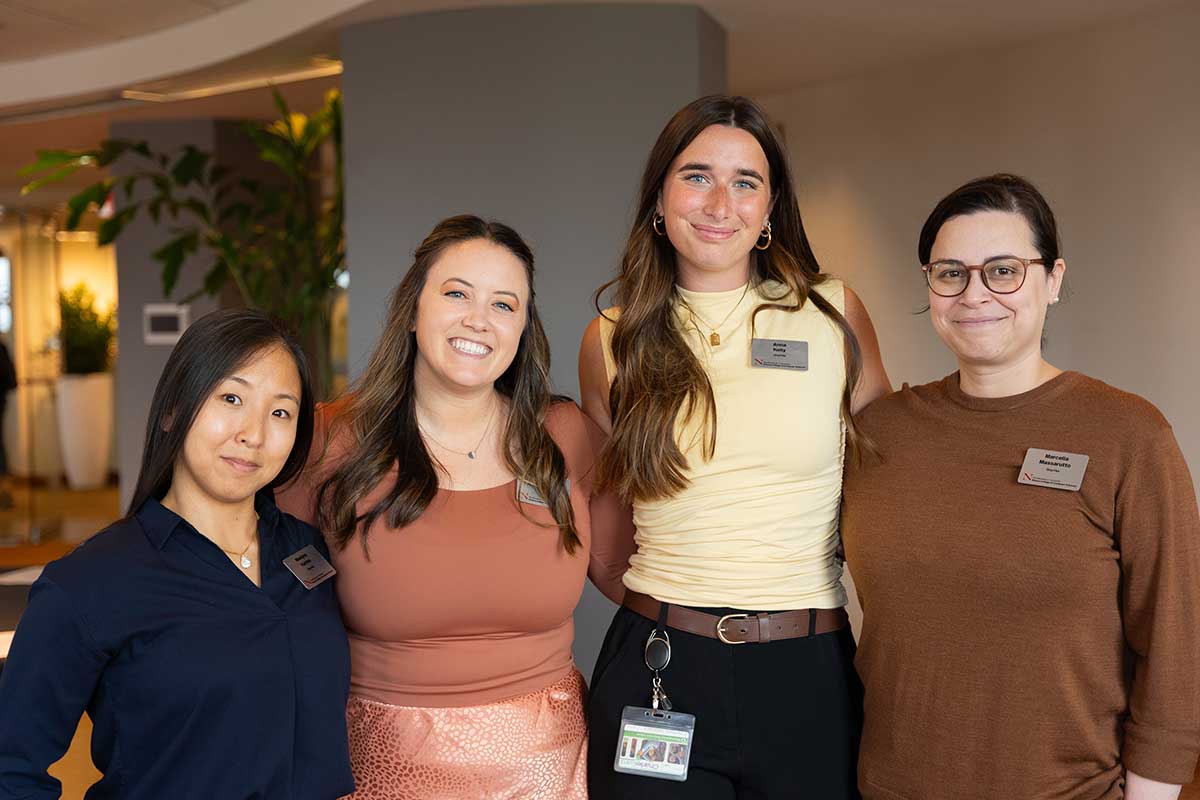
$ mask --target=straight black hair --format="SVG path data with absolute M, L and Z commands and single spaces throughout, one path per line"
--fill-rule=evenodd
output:
M 1061 244 L 1054 215 L 1044 196 L 1029 180 L 1013 174 L 999 173 L 989 176 L 975 179 L 959 187 L 940 200 L 925 222 L 918 239 L 918 256 L 922 265 L 928 264 L 932 248 L 941 227 L 951 218 L 986 211 L 999 211 L 1017 213 L 1024 217 L 1033 235 L 1034 245 L 1043 261 L 1043 265 L 1047 272 L 1052 271 L 1056 260 L 1061 257 Z
M 283 468 L 264 489 L 271 490 L 287 483 L 305 465 L 313 438 L 314 402 L 311 376 L 303 350 L 282 321 L 256 310 L 235 309 L 214 312 L 201 317 L 184 332 L 172 351 L 156 386 L 147 423 L 145 442 L 138 480 L 127 514 L 133 515 L 149 498 L 162 499 L 170 487 L 175 465 L 191 427 L 202 406 L 218 384 L 259 355 L 277 347 L 290 354 L 300 377 L 301 394 L 295 442 Z

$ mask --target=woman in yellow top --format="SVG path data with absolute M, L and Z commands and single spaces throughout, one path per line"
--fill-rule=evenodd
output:
M 589 788 L 592 798 L 775 798 L 801 795 L 831 800 L 856 797 L 855 765 L 861 721 L 861 687 L 853 668 L 854 643 L 847 624 L 837 526 L 844 452 L 856 435 L 850 414 L 890 389 L 868 314 L 852 291 L 820 271 L 805 235 L 784 152 L 762 110 L 744 97 L 701 97 L 678 112 L 660 134 L 644 170 L 638 209 L 615 283 L 615 307 L 602 312 L 586 331 L 579 360 L 583 408 L 611 437 L 600 463 L 601 480 L 633 503 L 638 548 L 624 577 L 626 597 L 609 630 L 593 679 L 589 707 Z M 619 753 L 633 739 L 686 744 L 688 765 L 641 767 Z M 669 703 L 676 723 L 694 715 L 694 731 L 672 727 L 662 714 Z M 630 714 L 644 724 L 623 722 L 625 706 L 653 709 Z M 652 665 L 659 667 L 660 691 L 654 691 Z

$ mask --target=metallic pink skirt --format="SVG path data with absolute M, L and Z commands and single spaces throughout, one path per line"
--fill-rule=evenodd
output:
M 586 800 L 586 724 L 584 716 L 585 683 L 577 670 L 543 690 L 484 705 L 463 707 L 429 708 L 390 705 L 350 695 L 347 712 L 351 761 L 356 785 L 354 800 L 564 800 Z

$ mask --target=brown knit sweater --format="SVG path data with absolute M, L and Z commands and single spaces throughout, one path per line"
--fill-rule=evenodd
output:
M 974 398 L 960 391 L 957 373 L 935 383 L 901 390 L 865 408 L 857 421 L 880 448 L 880 458 L 847 468 L 842 525 L 845 550 L 865 615 L 856 664 L 866 686 L 865 719 L 859 774 L 863 797 L 896 800 L 1004 799 L 1107 800 L 1122 797 L 1124 769 L 1167 783 L 1189 783 L 1200 752 L 1200 531 L 1195 490 L 1170 426 L 1150 403 L 1080 374 L 1067 372 L 1026 393 L 1008 398 Z M 1090 456 L 1079 492 L 1017 483 L 1018 471 L 1030 447 Z

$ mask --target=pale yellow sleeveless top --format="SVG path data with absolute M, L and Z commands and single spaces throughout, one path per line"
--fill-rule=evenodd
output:
M 842 607 L 846 602 L 841 561 L 836 556 L 845 435 L 840 412 L 845 376 L 843 336 L 836 324 L 809 302 L 798 312 L 763 310 L 754 321 L 754 338 L 808 342 L 808 371 L 752 367 L 751 361 L 751 313 L 768 296 L 783 294 L 780 284 L 766 283 L 756 288 L 702 294 L 676 288 L 701 320 L 695 321 L 685 305 L 677 303 L 676 318 L 690 347 L 707 370 L 716 400 L 717 434 L 714 457 L 704 460 L 700 417 L 688 424 L 676 423 L 676 439 L 687 460 L 688 487 L 670 499 L 634 504 L 637 550 L 624 577 L 625 587 L 670 603 L 703 607 L 725 606 L 753 610 Z M 615 373 L 610 344 L 619 309 L 607 309 L 600 320 L 601 342 L 610 383 Z M 815 289 L 844 313 L 844 286 L 831 278 Z M 716 325 L 722 342 L 713 348 L 708 325 Z

